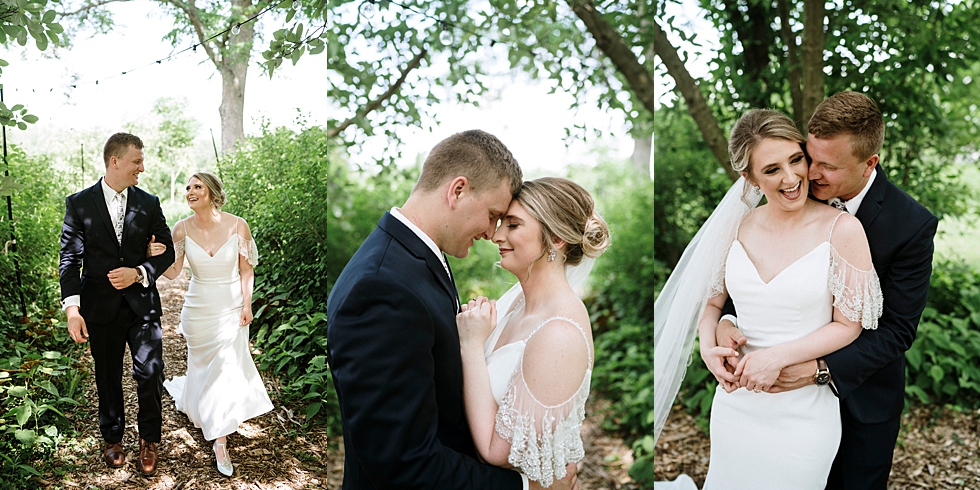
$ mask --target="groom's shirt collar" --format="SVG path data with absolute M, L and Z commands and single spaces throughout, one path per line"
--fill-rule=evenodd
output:
M 111 202 L 116 193 L 116 191 L 109 186 L 105 181 L 104 175 L 100 180 L 101 187 L 106 201 L 107 205 Z M 124 202 L 128 196 L 128 187 L 121 192 Z
M 871 175 L 861 192 L 853 198 L 845 202 L 844 204 L 849 214 L 855 215 L 860 207 L 860 206 L 876 178 L 877 170 L 873 170 Z
M 448 266 L 446 263 L 445 256 L 433 240 L 428 236 L 419 228 L 401 213 L 397 206 L 390 209 L 390 214 L 406 226 L 425 243 L 440 261 L 448 273 Z

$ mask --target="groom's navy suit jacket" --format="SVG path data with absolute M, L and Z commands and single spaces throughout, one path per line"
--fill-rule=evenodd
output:
M 884 300 L 883 313 L 876 330 L 863 330 L 857 339 L 847 346 L 825 357 L 842 403 L 842 410 L 848 410 L 856 421 L 866 424 L 875 424 L 898 418 L 904 408 L 905 354 L 915 339 L 918 323 L 925 306 L 929 288 L 934 248 L 933 241 L 939 221 L 934 215 L 887 179 L 879 165 L 876 178 L 855 215 L 864 227 L 869 244 L 873 262 L 881 283 Z
M 121 246 L 118 242 L 106 204 L 100 181 L 94 185 L 68 197 L 66 201 L 66 211 L 61 238 L 60 281 L 63 299 L 73 295 L 81 295 L 79 312 L 87 322 L 106 324 L 113 320 L 122 302 L 126 301 L 138 318 L 159 320 L 161 313 L 161 302 L 154 282 L 176 259 L 170 231 L 160 205 L 159 199 L 135 186 L 129 187 Z M 113 287 L 106 274 L 119 267 L 134 267 L 143 266 L 149 280 L 149 288 L 136 283 L 120 291 Z M 154 234 L 158 243 L 166 244 L 166 251 L 161 255 L 147 258 L 147 247 Z
M 387 212 L 345 267 L 334 286 L 327 302 L 328 358 L 340 405 L 345 445 L 344 490 L 405 488 L 434 489 L 520 489 L 522 485 L 519 473 L 478 463 L 463 405 L 460 347 L 455 321 L 458 300 L 454 283 L 430 248 L 401 222 Z

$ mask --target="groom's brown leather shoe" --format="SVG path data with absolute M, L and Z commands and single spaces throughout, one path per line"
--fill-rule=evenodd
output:
M 148 442 L 141 438 L 140 443 L 139 457 L 138 462 L 141 473 L 145 476 L 150 476 L 155 473 L 157 462 L 157 443 L 153 442 Z
M 104 460 L 108 467 L 113 468 L 121 468 L 125 463 L 125 454 L 121 442 L 110 444 L 107 443 L 104 453 Z

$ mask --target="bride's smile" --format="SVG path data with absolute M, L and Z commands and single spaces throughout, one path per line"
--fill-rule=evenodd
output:
M 760 188 L 770 203 L 789 210 L 799 209 L 804 204 L 809 185 L 807 174 L 808 170 L 804 154 L 798 142 L 776 138 L 766 138 L 760 142 L 752 153 L 748 172 L 744 172 L 748 180 Z

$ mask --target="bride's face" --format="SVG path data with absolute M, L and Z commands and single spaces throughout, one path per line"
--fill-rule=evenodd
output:
M 515 199 L 509 207 L 505 216 L 493 235 L 492 240 L 498 246 L 501 257 L 501 267 L 513 273 L 520 278 L 522 274 L 526 274 L 529 266 L 532 262 L 541 257 L 543 250 L 541 238 L 542 234 L 540 223 L 530 215 L 524 207 Z
M 192 177 L 189 181 L 186 187 L 186 193 L 185 197 L 191 210 L 205 209 L 212 204 L 207 186 L 202 181 L 195 177 Z
M 770 138 L 760 142 L 750 157 L 750 173 L 746 176 L 752 184 L 759 186 L 769 203 L 779 208 L 791 210 L 800 208 L 806 203 L 809 182 L 807 178 L 807 163 L 800 144 L 794 141 Z

